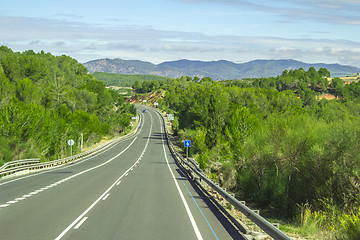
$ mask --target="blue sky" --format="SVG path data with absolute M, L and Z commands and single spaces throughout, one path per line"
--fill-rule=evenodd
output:
M 31 0 L 0 0 L 0 45 L 5 45 L 16 51 L 33 50 L 50 52 L 56 55 L 67 54 L 81 62 L 102 58 L 138 59 L 155 63 L 172 60 L 184 59 L 210 61 L 222 59 L 237 62 L 245 62 L 257 59 L 293 59 L 313 63 L 319 62 L 344 64 L 360 67 L 360 0 L 208 0 L 133 0 L 129 1 L 117 0 L 87 1 L 71 0 Z

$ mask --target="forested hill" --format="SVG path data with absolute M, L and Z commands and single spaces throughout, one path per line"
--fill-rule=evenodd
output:
M 355 73 L 360 72 L 360 68 L 349 66 L 345 66 L 337 64 L 325 64 L 321 63 L 311 64 L 293 60 L 256 60 L 239 64 L 224 60 L 207 62 L 201 61 L 182 60 L 166 62 L 156 65 L 151 63 L 135 60 L 109 59 L 101 59 L 88 62 L 84 64 L 92 74 L 94 72 L 99 72 L 142 75 L 155 75 L 174 78 L 178 78 L 182 76 L 196 76 L 200 78 L 205 77 L 210 77 L 215 80 L 251 78 L 264 77 L 274 77 L 281 74 L 283 70 L 293 70 L 301 68 L 306 69 L 313 67 L 316 69 L 325 68 L 329 70 L 333 77 L 351 75 Z
M 80 135 L 83 134 L 84 146 L 89 145 L 100 140 L 105 135 L 116 135 L 125 130 L 129 125 L 130 117 L 136 114 L 136 109 L 129 104 L 125 104 L 123 98 L 113 91 L 106 89 L 104 84 L 93 77 L 82 64 L 65 55 L 56 57 L 48 53 L 43 52 L 37 53 L 31 50 L 22 53 L 16 52 L 5 46 L 0 46 L 0 165 L 7 161 L 26 158 L 39 157 L 43 160 L 59 158 L 69 155 L 68 147 L 66 143 L 69 138 L 75 140 L 75 145 L 73 149 L 76 153 L 80 151 Z

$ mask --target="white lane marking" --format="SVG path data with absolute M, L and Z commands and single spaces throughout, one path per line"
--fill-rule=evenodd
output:
M 109 146 L 103 147 L 105 148 L 98 153 L 93 153 L 87 157 L 84 157 L 84 159 L 78 162 L 74 163 L 70 165 L 56 167 L 55 169 L 50 169 L 52 170 L 42 172 L 35 174 L 33 174 L 26 176 L 14 179 L 1 183 L 0 182 L 0 186 L 17 181 L 32 177 L 59 170 L 65 169 L 76 165 L 87 161 L 98 156 L 99 155 L 104 153 L 115 147 L 119 144 L 123 142 L 128 139 L 124 139 L 122 142 L 120 139 L 120 141 L 114 144 L 109 147 Z M 129 138 L 130 139 L 140 134 L 141 131 L 144 124 L 144 121 L 142 121 L 140 126 L 139 127 L 140 130 L 133 136 Z M 69 177 L 70 180 L 73 177 Z M 91 157 L 92 154 L 96 154 L 92 156 Z
M 101 200 L 106 200 L 109 196 L 111 194 L 109 194 L 105 195 L 105 197 Z
M 74 228 L 74 229 L 78 229 L 88 218 L 89 217 L 84 217 Z
M 133 141 L 130 144 L 130 145 L 117 155 L 114 157 L 108 160 L 108 161 L 101 164 L 92 168 L 85 170 L 79 173 L 72 176 L 70 177 L 72 178 L 78 176 L 82 174 L 100 167 L 110 162 L 127 150 L 135 141 L 137 138 L 136 136 Z M 46 187 L 39 189 L 28 194 L 26 195 L 30 196 L 35 195 L 43 191 L 52 187 L 56 186 L 62 182 L 60 181 L 57 182 L 52 184 Z M 14 199 L 18 201 L 10 201 L 6 203 L 8 203 L 12 204 L 18 202 L 19 199 Z M 23 200 L 24 198 L 20 199 Z
M 122 181 L 117 181 L 119 182 L 115 185 L 119 185 L 121 182 Z
M 137 138 L 137 136 L 140 132 L 140 131 L 134 136 L 136 136 L 129 146 L 116 156 L 113 158 L 104 163 L 74 175 L 68 177 L 50 185 L 25 195 L 23 197 L 15 199 L 17 201 L 9 201 L 10 204 L 4 204 L 0 205 L 3 207 L 7 207 L 11 204 L 17 203 L 20 200 L 24 200 L 25 198 L 30 197 L 39 193 L 43 191 L 51 188 L 60 184 L 64 182 L 80 175 L 84 173 L 92 170 L 102 166 L 110 162 L 114 159 L 119 156 L 124 152 L 134 143 Z M 102 153 L 107 151 L 116 146 L 119 143 L 115 143 L 115 144 L 107 149 L 106 148 L 105 146 L 105 150 L 100 152 L 100 153 L 93 156 L 89 158 L 74 164 L 71 165 L 73 166 L 79 164 L 79 163 L 87 161 L 101 154 Z M 9 183 L 23 179 L 34 176 L 43 174 L 44 173 L 53 171 L 58 170 L 58 169 L 54 169 L 54 170 L 44 172 L 37 174 L 31 175 L 6 182 L 0 184 L 0 186 Z M 141 131 L 143 126 L 144 122 L 143 121 L 140 127 Z M 66 166 L 64 167 L 59 169 L 63 169 L 71 166 Z M 146 145 L 145 150 L 147 146 L 148 145 Z M 139 161 L 135 162 L 138 163 Z
M 162 142 L 165 159 L 167 163 L 168 168 L 171 174 L 178 191 L 182 201 L 184 205 L 189 218 L 196 235 L 198 240 L 202 240 L 203 239 L 199 229 L 193 216 L 190 209 L 182 192 L 181 189 L 176 180 L 176 178 L 170 166 L 167 156 L 165 148 L 164 139 L 162 139 Z M 159 121 L 161 126 L 161 120 L 158 114 Z M 161 129 L 161 135 L 162 133 L 162 127 Z
M 91 205 L 76 219 L 54 240 L 59 240 L 76 224 L 93 208 L 94 208 L 97 203 L 102 199 L 104 198 L 104 197 L 125 175 L 127 175 L 130 170 L 133 166 L 139 162 L 139 159 L 128 169 L 102 194 L 99 198 L 95 200 L 95 202 Z M 148 139 L 143 151 L 144 152 L 148 146 L 149 140 L 151 135 L 152 123 L 152 117 L 150 114 L 151 118 L 151 123 L 149 135 Z M 115 155 L 114 159 L 116 157 Z
M 1 206 L 0 204 L 0 208 L 4 208 L 10 205 L 11 204 L 2 204 Z
M 126 172 L 125 177 L 128 176 L 128 172 L 127 174 Z

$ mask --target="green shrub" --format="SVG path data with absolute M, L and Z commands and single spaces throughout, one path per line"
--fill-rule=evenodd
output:
M 358 240 L 360 237 L 360 208 L 359 208 L 354 211 L 353 211 L 348 214 L 343 214 L 341 222 L 341 226 L 339 232 L 338 230 L 338 234 L 337 239 L 348 240 Z

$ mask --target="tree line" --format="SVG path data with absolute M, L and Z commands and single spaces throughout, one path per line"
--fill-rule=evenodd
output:
M 85 146 L 98 142 L 103 136 L 114 136 L 129 128 L 130 118 L 136 114 L 135 107 L 125 102 L 123 98 L 113 91 L 106 89 L 105 84 L 94 78 L 85 67 L 74 59 L 65 55 L 59 56 L 54 56 L 43 51 L 36 53 L 31 50 L 23 52 L 14 52 L 6 46 L 0 46 L 0 164 L 11 160 L 35 157 L 39 157 L 44 161 L 61 158 L 69 155 L 67 140 L 71 139 L 75 140 L 75 152 L 80 152 L 80 138 L 82 133 Z
M 168 78 L 159 76 L 151 75 L 132 75 L 124 74 L 112 73 L 96 72 L 92 75 L 100 81 L 104 82 L 107 86 L 131 87 L 137 82 L 141 85 L 142 82 L 147 81 L 151 82 L 152 81 L 158 81 L 156 82 L 163 81 L 164 81 Z

